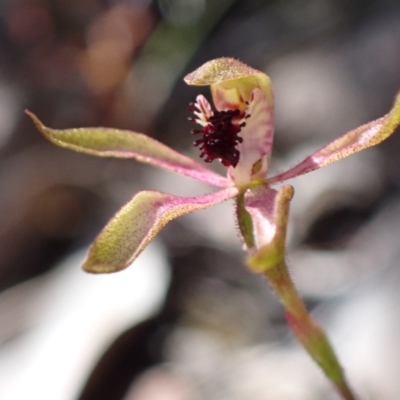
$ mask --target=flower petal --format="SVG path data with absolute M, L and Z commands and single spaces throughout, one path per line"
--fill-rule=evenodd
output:
M 368 123 L 353 130 L 342 136 L 316 152 L 289 170 L 268 179 L 268 183 L 283 181 L 314 170 L 330 164 L 348 156 L 354 153 L 378 144 L 389 137 L 396 129 L 400 124 L 400 91 L 397 96 L 393 107 L 390 112 L 381 118 Z
M 183 198 L 159 192 L 151 191 L 140 192 L 117 213 L 100 233 L 90 248 L 88 257 L 82 268 L 88 272 L 97 273 L 106 273 L 119 271 L 129 266 L 147 245 L 166 224 L 173 219 L 185 214 L 200 210 L 234 197 L 237 193 L 237 188 L 229 188 L 218 192 L 196 197 Z
M 184 78 L 185 82 L 190 85 L 201 86 L 211 86 L 214 103 L 218 111 L 222 110 L 238 108 L 242 110 L 246 108 L 246 102 L 250 101 L 251 95 L 254 88 L 260 88 L 263 92 L 268 102 L 272 107 L 273 101 L 273 97 L 272 88 L 269 77 L 262 72 L 252 68 L 232 58 L 219 58 L 207 62 Z
M 106 128 L 81 128 L 61 130 L 51 129 L 44 126 L 41 122 L 33 113 L 25 111 L 32 119 L 38 130 L 50 141 L 58 146 L 93 155 L 106 157 L 131 158 L 184 175 L 215 186 L 222 187 L 227 187 L 229 184 L 226 178 L 217 174 L 188 157 L 181 154 L 154 139 L 142 134 L 125 130 L 112 129 Z
M 240 154 L 239 163 L 234 167 L 229 167 L 228 175 L 233 182 L 238 186 L 244 186 L 253 180 L 259 178 L 263 179 L 267 171 L 273 143 L 274 127 L 273 109 L 268 103 L 261 89 L 255 88 L 248 106 L 247 112 L 249 116 L 245 121 L 246 125 L 241 130 L 239 134 L 243 139 L 243 142 L 238 144 L 236 147 Z
M 255 250 L 250 256 L 247 261 L 250 267 L 257 272 L 262 272 L 277 265 L 284 260 L 286 232 L 289 210 L 290 199 L 291 201 L 294 191 L 292 186 L 286 185 L 281 188 L 277 191 L 266 186 L 259 187 L 246 193 L 245 200 L 245 206 L 252 219 L 255 244 Z

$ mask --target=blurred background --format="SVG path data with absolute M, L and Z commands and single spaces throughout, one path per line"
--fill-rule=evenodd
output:
M 297 400 L 339 399 L 330 385 L 289 334 L 281 306 L 262 279 L 246 270 L 230 203 L 175 220 L 128 270 L 109 276 L 90 276 L 79 269 L 89 244 L 117 209 L 139 190 L 152 189 L 188 196 L 213 190 L 196 182 L 127 160 L 103 159 L 74 153 L 46 143 L 22 111 L 29 108 L 50 127 L 110 126 L 143 132 L 195 158 L 187 107 L 199 92 L 209 97 L 207 88 L 189 88 L 182 81 L 183 76 L 213 57 L 232 56 L 271 75 L 276 97 L 276 135 L 271 171 L 281 171 L 346 131 L 387 113 L 400 86 L 400 3 L 396 0 L 79 0 L 1 0 L 0 13 L 0 399 L 83 400 L 102 399 L 147 400 Z M 400 391 L 399 293 L 400 185 L 400 138 L 398 133 L 381 145 L 293 181 L 296 192 L 292 205 L 289 238 L 289 260 L 294 279 L 308 306 L 329 333 L 352 385 L 362 399 L 396 400 Z

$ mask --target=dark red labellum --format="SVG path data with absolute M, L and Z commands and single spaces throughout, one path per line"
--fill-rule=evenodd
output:
M 209 163 L 218 158 L 222 164 L 227 167 L 231 166 L 236 167 L 239 161 L 240 153 L 236 148 L 238 144 L 243 142 L 243 138 L 238 135 L 241 130 L 241 128 L 245 126 L 245 122 L 238 122 L 248 117 L 245 113 L 238 109 L 233 110 L 221 111 L 214 112 L 207 120 L 208 124 L 200 129 L 195 129 L 190 132 L 194 135 L 201 134 L 204 136 L 194 142 L 194 146 L 200 146 L 200 156 L 204 161 Z M 194 104 L 190 103 L 190 111 L 194 111 Z M 192 121 L 196 121 L 196 118 L 188 118 Z

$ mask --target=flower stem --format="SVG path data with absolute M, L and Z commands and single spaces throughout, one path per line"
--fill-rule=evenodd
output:
M 255 246 L 254 239 L 252 221 L 251 217 L 245 207 L 244 192 L 240 192 L 236 197 L 236 212 L 238 224 L 238 227 L 244 242 L 247 248 L 250 249 Z
M 283 262 L 263 271 L 269 283 L 278 295 L 286 310 L 286 317 L 291 330 L 310 355 L 321 368 L 326 375 L 333 383 L 339 392 L 345 400 L 355 400 L 356 398 L 353 394 L 347 383 L 342 369 L 330 343 L 323 330 L 308 312 L 302 300 L 296 290 L 291 279 L 285 262 Z

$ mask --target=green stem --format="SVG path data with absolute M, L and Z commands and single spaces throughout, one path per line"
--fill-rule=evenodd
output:
M 275 291 L 285 307 L 287 320 L 292 331 L 303 346 L 332 382 L 345 400 L 356 400 L 346 381 L 344 374 L 336 356 L 324 332 L 317 322 L 310 315 L 295 288 L 288 271 L 285 260 L 286 236 L 290 202 L 293 196 L 293 188 L 288 185 L 280 188 L 278 192 L 273 193 L 273 210 L 265 209 L 267 216 L 257 212 L 250 215 L 243 203 L 243 194 L 238 196 L 237 203 L 239 225 L 246 244 L 251 239 L 252 243 L 256 242 L 257 230 L 252 230 L 252 218 L 258 226 L 258 232 L 266 243 L 257 243 L 258 248 L 248 246 L 249 250 L 248 265 L 254 272 L 262 273 Z M 254 203 L 258 206 L 258 210 L 262 209 L 263 202 L 271 201 L 271 193 L 268 199 L 262 189 L 253 188 L 251 193 Z M 265 239 L 259 229 L 265 222 L 266 230 L 274 226 L 272 238 Z
M 317 322 L 311 317 L 296 290 L 291 279 L 285 262 L 283 262 L 263 271 L 269 283 L 275 291 L 281 300 L 286 310 L 286 314 L 287 320 L 292 331 L 310 355 L 321 368 L 329 379 L 333 382 L 339 392 L 345 400 L 356 400 L 346 381 L 343 371 L 333 350 L 323 330 Z
M 251 217 L 245 207 L 244 196 L 244 192 L 242 192 L 237 195 L 236 200 L 236 212 L 238 224 L 239 229 L 242 237 L 248 249 L 252 249 L 255 245 L 253 233 L 253 225 Z

